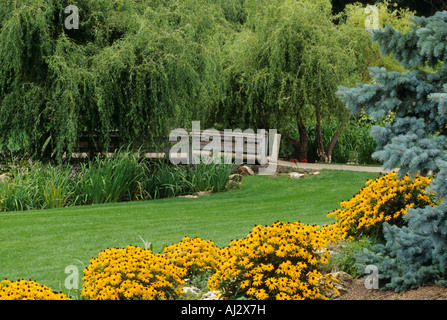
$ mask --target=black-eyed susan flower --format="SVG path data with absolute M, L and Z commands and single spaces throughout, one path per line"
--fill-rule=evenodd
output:
M 391 224 L 404 225 L 403 216 L 407 213 L 407 209 L 424 207 L 428 205 L 432 206 L 436 205 L 426 190 L 432 178 L 417 175 L 413 180 L 408 177 L 398 178 L 397 173 L 389 173 L 374 180 L 368 180 L 363 188 L 349 200 L 340 202 L 340 208 L 328 214 L 328 217 L 335 217 L 335 221 L 334 225 L 345 238 L 357 238 L 363 235 L 374 235 L 380 237 L 382 236 L 382 226 L 385 221 Z
M 268 299 L 326 299 L 326 293 L 339 293 L 331 284 L 331 277 L 320 273 L 317 267 L 322 263 L 327 263 L 328 252 L 324 248 L 330 243 L 336 240 L 339 234 L 331 227 L 326 226 L 322 227 L 316 225 L 312 226 L 299 223 L 289 223 L 277 222 L 271 225 L 263 227 L 257 224 L 245 238 L 232 241 L 229 246 L 225 247 L 221 250 L 221 263 L 217 271 L 209 278 L 209 289 L 214 290 L 221 290 L 221 298 L 235 298 L 235 295 L 241 294 L 247 297 L 261 300 Z
M 164 250 L 163 255 L 177 266 L 186 269 L 186 276 L 189 278 L 196 276 L 207 271 L 214 272 L 221 260 L 220 253 L 220 249 L 211 241 L 207 241 L 197 237 L 195 238 L 184 237 L 180 242 L 166 247 Z
M 157 300 L 174 299 L 182 293 L 182 285 L 186 274 L 186 270 L 175 265 L 164 256 L 160 254 L 154 254 L 152 251 L 133 246 L 129 246 L 122 248 L 107 249 L 100 252 L 98 257 L 91 259 L 90 264 L 84 271 L 84 285 L 81 296 L 87 299 L 96 300 L 119 300 L 134 299 Z
M 24 280 L 10 281 L 6 279 L 0 282 L 0 300 L 71 300 L 69 297 L 62 293 L 55 292 L 50 288 L 44 285 L 42 285 L 32 280 Z

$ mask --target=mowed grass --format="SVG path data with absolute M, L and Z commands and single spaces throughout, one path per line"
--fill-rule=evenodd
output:
M 367 179 L 376 178 L 378 173 L 370 173 L 322 170 L 320 175 L 294 180 L 287 177 L 254 176 L 244 177 L 241 188 L 194 199 L 180 198 L 86 206 L 58 209 L 0 213 L 0 280 L 6 278 L 10 280 L 31 279 L 51 287 L 55 290 L 65 292 L 64 283 L 66 277 L 65 268 L 73 264 L 79 268 L 79 278 L 82 278 L 82 271 L 92 258 L 105 248 L 133 245 L 144 247 L 142 239 L 153 244 L 154 251 L 160 250 L 164 244 L 168 245 L 180 241 L 184 236 L 197 237 L 212 241 L 219 247 L 227 246 L 232 239 L 245 237 L 256 224 L 266 225 L 278 221 L 299 221 L 309 224 L 324 224 L 333 222 L 332 218 L 327 218 L 325 214 L 339 207 L 340 201 L 349 199 L 363 187 Z

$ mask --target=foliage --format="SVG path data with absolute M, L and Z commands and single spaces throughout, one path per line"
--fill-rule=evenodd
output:
M 221 192 L 226 190 L 227 184 L 230 176 L 234 169 L 234 165 L 221 163 L 212 163 L 206 164 L 195 165 L 193 171 L 191 168 L 191 181 L 192 185 L 198 185 L 193 182 L 195 181 L 199 171 L 205 172 L 205 181 L 208 181 L 208 185 L 205 184 L 202 191 L 212 190 L 214 192 Z
M 170 128 L 187 125 L 192 120 L 200 120 L 211 126 L 215 123 L 227 127 L 277 128 L 282 130 L 291 122 L 306 126 L 331 117 L 337 124 L 337 130 L 323 140 L 328 145 L 325 149 L 319 145 L 319 153 L 331 154 L 336 140 L 332 141 L 345 124 L 348 114 L 334 94 L 339 84 L 350 85 L 359 80 L 369 80 L 366 68 L 372 64 L 396 68 L 391 58 L 382 58 L 364 30 L 365 8 L 357 4 L 348 6 L 342 14 L 334 16 L 330 0 L 273 1 L 215 0 L 156 1 L 152 0 L 106 1 L 81 0 L 69 1 L 44 0 L 38 2 L 27 0 L 13 3 L 1 2 L 0 27 L 0 59 L 5 62 L 0 67 L 0 153 L 30 154 L 42 157 L 60 157 L 73 151 L 79 138 L 85 134 L 94 137 L 92 143 L 102 151 L 108 147 L 110 131 L 119 131 L 120 143 L 158 147 Z M 378 4 L 381 24 L 388 22 L 402 30 L 408 27 L 409 10 L 393 10 L 386 4 Z M 78 6 L 80 13 L 80 29 L 66 29 L 64 8 L 69 4 Z
M 407 176 L 399 178 L 396 173 L 389 173 L 374 180 L 368 180 L 363 188 L 349 200 L 340 203 L 341 208 L 329 213 L 328 217 L 334 216 L 336 220 L 335 224 L 345 235 L 344 237 L 360 239 L 363 236 L 371 236 L 379 239 L 383 239 L 382 228 L 384 222 L 402 227 L 405 223 L 403 217 L 407 212 L 409 208 L 422 208 L 428 205 L 435 206 L 429 193 L 425 190 L 428 186 L 432 178 L 420 176 L 411 179 Z
M 72 174 L 72 170 L 68 167 L 56 167 L 49 165 L 45 165 L 39 162 L 32 162 L 30 161 L 12 165 L 6 175 L 5 181 L 0 184 L 0 211 L 9 211 L 26 210 L 40 208 L 55 208 L 69 205 L 73 203 L 74 186 L 75 184 Z
M 70 153 L 83 132 L 96 135 L 95 143 L 102 151 L 108 146 L 110 130 L 119 130 L 121 142 L 147 145 L 166 133 L 169 128 L 182 125 L 194 117 L 198 118 L 215 99 L 219 99 L 219 50 L 231 28 L 225 28 L 227 23 L 219 6 L 214 1 L 164 1 L 140 0 L 98 1 L 93 0 L 59 1 L 53 0 L 33 1 L 27 0 L 11 3 L 1 2 L 0 47 L 0 58 L 3 62 L 0 68 L 0 131 L 0 152 L 24 153 L 28 151 L 39 156 L 61 156 L 66 152 Z M 66 29 L 63 24 L 67 16 L 63 9 L 69 5 L 76 5 L 79 9 L 79 29 Z
M 197 164 L 190 166 L 173 165 L 162 161 L 151 161 L 145 168 L 144 178 L 142 180 L 142 187 L 144 191 L 143 197 L 152 199 L 172 197 L 188 194 L 201 191 L 205 191 L 222 192 L 226 190 L 228 179 L 233 170 L 233 165 L 215 163 L 207 164 Z
M 368 237 L 363 237 L 357 240 L 347 241 L 343 241 L 338 244 L 341 248 L 335 252 L 331 254 L 328 264 L 330 268 L 336 268 L 349 274 L 354 278 L 358 278 L 364 276 L 364 270 L 358 268 L 357 259 L 357 255 L 364 249 L 369 249 L 373 247 L 377 242 L 376 240 Z
M 332 13 L 330 1 L 278 1 L 267 1 L 245 2 L 239 10 L 244 14 L 244 23 L 231 41 L 224 47 L 225 87 L 224 99 L 216 108 L 212 109 L 211 119 L 221 125 L 230 126 L 261 128 L 279 128 L 285 139 L 292 138 L 299 141 L 293 156 L 299 160 L 307 159 L 307 129 L 316 126 L 318 146 L 309 157 L 314 157 L 330 159 L 338 136 L 349 119 L 349 114 L 334 94 L 339 84 L 352 85 L 359 81 L 371 80 L 366 71 L 371 64 L 377 64 L 402 70 L 400 66 L 389 57 L 381 57 L 378 46 L 370 43 L 370 37 L 365 30 L 366 8 L 358 4 L 347 7 L 345 11 L 335 16 Z M 408 27 L 410 11 L 390 8 L 387 4 L 382 4 L 378 6 L 381 23 L 391 23 L 403 29 Z M 322 140 L 320 123 L 327 120 L 336 124 L 336 129 Z M 296 127 L 292 135 L 290 129 L 292 123 Z
M 271 225 L 263 227 L 259 225 L 255 226 L 248 236 L 242 239 L 234 240 L 226 247 L 222 249 L 221 254 L 222 261 L 217 272 L 209 279 L 209 289 L 221 291 L 221 295 L 224 299 L 247 298 L 254 298 L 259 300 L 272 299 L 280 300 L 285 299 L 325 299 L 328 292 L 332 291 L 338 292 L 333 286 L 329 275 L 323 275 L 318 269 L 319 265 L 327 263 L 328 259 L 328 252 L 324 249 L 328 243 L 336 238 L 336 234 L 327 226 L 323 227 L 306 225 L 299 223 L 287 223 L 277 222 Z
M 176 266 L 169 262 L 167 258 L 160 254 L 154 254 L 149 250 L 145 250 L 138 247 L 128 246 L 125 249 L 119 248 L 107 249 L 100 252 L 97 258 L 92 259 L 89 266 L 84 271 L 84 286 L 81 296 L 92 300 L 123 300 L 134 299 L 157 300 L 176 299 L 182 292 L 182 285 L 186 270 Z
M 376 143 L 370 134 L 371 125 L 355 119 L 351 119 L 347 124 L 341 133 L 334 148 L 331 162 L 339 163 L 377 164 L 379 162 L 371 157 L 371 154 L 376 150 Z M 308 125 L 309 143 L 309 150 L 308 161 L 311 162 L 319 161 L 317 153 L 317 133 L 315 125 Z M 321 124 L 321 131 L 324 141 L 329 141 L 337 129 L 338 125 L 337 121 L 333 121 L 327 120 Z
M 247 177 L 240 189 L 216 197 L 193 199 L 171 199 L 164 201 L 133 202 L 125 204 L 110 204 L 101 206 L 75 207 L 61 210 L 24 212 L 20 214 L 0 214 L 0 232 L 4 237 L 3 245 L 5 254 L 9 258 L 0 260 L 1 272 L 10 279 L 24 276 L 34 279 L 43 279 L 53 287 L 60 285 L 60 276 L 53 270 L 63 270 L 75 257 L 82 261 L 88 262 L 97 248 L 115 247 L 130 241 L 143 241 L 143 248 L 152 250 L 156 246 L 144 240 L 149 236 L 152 243 L 170 243 L 170 239 L 176 239 L 182 234 L 191 234 L 202 239 L 210 239 L 221 248 L 227 245 L 230 241 L 251 229 L 253 217 L 262 223 L 271 224 L 271 212 L 277 212 L 277 217 L 283 220 L 296 218 L 296 207 L 302 208 L 300 218 L 309 223 L 324 223 L 329 221 L 321 213 L 333 208 L 339 200 L 362 186 L 366 178 L 377 174 L 336 171 L 322 171 L 320 175 L 302 181 L 302 185 L 297 189 L 296 183 L 285 177 L 253 176 Z M 185 256 L 183 262 L 189 265 L 192 257 L 197 257 L 196 261 L 212 261 L 206 251 L 215 252 L 211 242 L 191 238 L 187 242 L 175 245 L 197 253 Z M 197 268 L 198 275 L 187 284 L 202 286 L 214 270 L 206 268 L 204 274 Z M 333 197 L 321 198 L 321 194 L 335 188 L 339 191 Z M 40 245 L 32 250 L 25 250 L 38 237 Z M 156 252 L 165 252 L 163 248 L 156 247 Z M 49 261 L 53 267 L 48 269 Z M 194 247 L 190 244 L 201 244 Z
M 72 300 L 64 294 L 55 292 L 50 288 L 44 285 L 42 285 L 34 281 L 30 280 L 29 281 L 25 280 L 10 281 L 6 279 L 0 282 L 0 300 Z
M 193 193 L 199 191 L 224 192 L 227 188 L 228 179 L 233 170 L 233 165 L 221 164 L 198 164 L 192 167 L 175 165 L 162 161 L 150 161 L 140 158 L 139 154 L 120 149 L 110 156 L 104 157 L 99 155 L 94 158 L 76 165 L 66 164 L 47 164 L 37 161 L 18 161 L 2 166 L 5 175 L 4 181 L 0 182 L 0 211 L 18 211 L 36 209 L 56 208 L 69 206 L 164 198 Z
M 339 40 L 335 33 L 335 27 L 331 22 L 331 7 L 329 1 L 258 1 L 254 3 L 246 2 L 245 9 L 247 20 L 233 41 L 226 48 L 225 54 L 226 60 L 227 90 L 225 103 L 215 110 L 215 119 L 219 122 L 225 121 L 229 125 L 237 125 L 241 127 L 276 127 L 279 122 L 279 115 L 292 114 L 310 104 L 317 102 L 324 105 L 339 104 L 330 92 L 332 81 L 340 82 L 343 73 L 352 66 L 349 50 L 341 50 Z
M 384 286 L 397 291 L 432 283 L 447 284 L 447 205 L 442 201 L 447 193 L 447 168 L 445 127 L 447 119 L 445 111 L 446 100 L 445 85 L 447 77 L 445 37 L 447 33 L 447 12 L 439 12 L 431 17 L 415 17 L 410 31 L 404 33 L 394 29 L 389 25 L 372 32 L 372 39 L 378 43 L 384 56 L 390 54 L 410 72 L 388 72 L 383 68 L 371 68 L 370 73 L 375 81 L 370 84 L 362 84 L 350 89 L 340 86 L 339 93 L 351 112 L 356 113 L 363 109 L 372 119 L 380 119 L 394 113 L 395 117 L 391 124 L 373 127 L 372 134 L 378 144 L 378 148 L 373 155 L 382 161 L 385 168 L 400 166 L 399 176 L 410 175 L 431 171 L 436 175 L 427 190 L 434 193 L 440 206 L 409 209 L 405 217 L 408 226 L 400 227 L 385 223 L 383 232 L 387 244 L 377 246 L 371 251 L 365 251 L 360 261 L 367 264 L 376 264 L 380 270 Z
M 76 192 L 77 196 L 77 203 L 82 204 L 95 204 L 111 202 L 138 200 L 139 194 L 139 182 L 143 177 L 144 169 L 139 160 L 138 156 L 129 152 L 116 152 L 113 156 L 104 158 L 98 156 L 93 160 L 89 160 L 87 164 L 81 164 L 79 172 L 77 176 Z
M 70 205 L 74 203 L 73 194 L 74 186 L 73 175 L 72 170 L 68 167 L 63 166 L 61 167 L 56 167 L 49 165 L 40 165 L 37 162 L 33 169 L 33 173 L 28 175 L 32 179 L 37 191 L 36 197 L 38 202 L 37 207 L 45 209 L 48 208 L 58 208 Z

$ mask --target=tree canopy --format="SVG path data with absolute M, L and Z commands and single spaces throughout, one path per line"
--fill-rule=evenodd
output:
M 59 157 L 65 153 L 70 154 L 80 137 L 85 134 L 91 136 L 101 151 L 108 146 L 111 131 L 118 131 L 122 142 L 137 145 L 153 145 L 172 128 L 189 126 L 192 120 L 200 120 L 208 127 L 284 129 L 292 122 L 299 128 L 299 138 L 295 141 L 302 158 L 307 158 L 307 124 L 315 121 L 319 127 L 325 118 L 337 119 L 338 127 L 330 141 L 323 141 L 320 133 L 318 153 L 321 159 L 329 159 L 338 134 L 349 118 L 349 114 L 335 94 L 338 85 L 353 85 L 356 81 L 368 80 L 367 67 L 373 65 L 399 68 L 391 59 L 379 55 L 377 46 L 369 42 L 364 23 L 366 17 L 363 5 L 348 6 L 342 14 L 334 16 L 331 0 L 257 0 L 181 0 L 117 0 L 113 1 L 69 0 L 0 0 L 0 98 L 0 153 L 15 152 Z M 403 28 L 409 11 L 388 10 L 387 4 L 379 7 L 382 23 L 390 22 Z M 65 7 L 75 5 L 79 10 L 79 28 L 65 28 Z
M 278 127 L 284 129 L 290 123 L 294 123 L 298 129 L 299 138 L 293 137 L 292 141 L 296 147 L 298 160 L 303 160 L 307 158 L 308 135 L 306 126 L 313 121 L 317 126 L 318 154 L 321 161 L 330 161 L 333 148 L 342 129 L 350 117 L 348 112 L 335 94 L 339 85 L 353 84 L 358 81 L 366 81 L 370 79 L 366 71 L 368 66 L 375 63 L 393 68 L 400 67 L 388 57 L 381 57 L 377 45 L 371 44 L 369 36 L 365 29 L 365 8 L 358 5 L 349 6 L 341 15 L 333 16 L 331 3 L 325 0 L 309 1 L 277 1 L 257 1 L 253 4 L 245 6 L 245 22 L 232 41 L 225 48 L 225 78 L 226 88 L 225 98 L 215 111 L 214 120 L 228 126 L 274 128 Z M 391 22 L 404 28 L 410 11 L 389 11 L 387 5 L 380 5 L 379 9 L 382 23 Z M 330 141 L 323 141 L 320 124 L 325 117 L 338 122 L 338 126 Z
M 0 68 L 0 150 L 43 152 L 44 147 L 59 155 L 71 149 L 82 132 L 86 131 L 98 135 L 98 145 L 107 146 L 109 130 L 118 130 L 124 141 L 149 141 L 151 137 L 159 135 L 170 127 L 196 114 L 218 97 L 219 81 L 219 69 L 218 52 L 225 41 L 225 34 L 230 31 L 221 9 L 214 1 L 143 1 L 135 0 L 101 1 L 89 0 L 67 1 L 46 0 L 34 1 L 5 1 L 1 2 L 0 57 L 2 64 Z M 79 29 L 66 29 L 63 24 L 67 16 L 63 9 L 70 4 L 79 7 Z

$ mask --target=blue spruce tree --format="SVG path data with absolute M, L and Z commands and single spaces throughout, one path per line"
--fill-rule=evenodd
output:
M 412 31 L 404 34 L 387 25 L 372 32 L 372 40 L 378 43 L 384 56 L 390 54 L 409 71 L 404 73 L 388 72 L 382 68 L 371 68 L 370 72 L 374 81 L 370 84 L 359 84 L 354 88 L 340 87 L 338 93 L 343 101 L 354 115 L 363 109 L 373 119 L 378 120 L 391 114 L 395 119 L 384 127 L 374 126 L 371 133 L 379 145 L 373 156 L 381 160 L 385 169 L 389 169 L 400 166 L 399 175 L 433 172 L 434 178 L 428 189 L 436 196 L 438 206 L 418 209 L 409 209 L 405 217 L 407 225 L 401 228 L 388 224 L 384 224 L 384 234 L 386 242 L 362 253 L 357 260 L 362 265 L 374 264 L 378 267 L 381 287 L 398 291 L 404 290 L 434 283 L 447 286 L 447 203 L 442 201 L 447 194 L 447 17 L 447 10 L 430 17 L 413 17 Z

